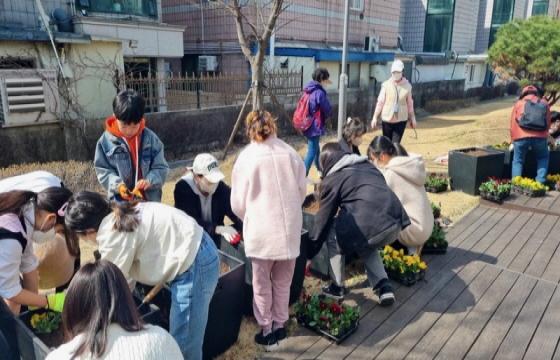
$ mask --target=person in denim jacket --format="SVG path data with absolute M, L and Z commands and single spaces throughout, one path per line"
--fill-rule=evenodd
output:
M 164 156 L 164 148 L 163 144 L 156 134 L 145 126 L 144 112 L 145 106 L 145 100 L 133 90 L 124 90 L 117 95 L 113 102 L 113 108 L 114 114 L 106 120 L 106 129 L 97 143 L 94 164 L 98 180 L 107 192 L 109 199 L 128 201 L 137 197 L 149 201 L 161 201 L 162 189 L 169 171 L 169 167 Z

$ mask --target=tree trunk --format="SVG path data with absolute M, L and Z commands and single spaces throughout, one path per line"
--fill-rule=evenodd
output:
M 252 74 L 252 87 L 253 85 L 252 94 L 252 105 L 253 111 L 257 111 L 264 110 L 264 75 L 263 62 L 257 59 L 251 64 Z

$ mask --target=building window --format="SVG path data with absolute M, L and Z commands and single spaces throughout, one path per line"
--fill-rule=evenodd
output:
M 127 16 L 133 16 L 157 18 L 158 12 L 157 0 L 133 0 L 129 1 L 117 0 L 75 0 L 77 9 L 82 10 L 86 12 L 103 13 Z
M 453 26 L 454 10 L 455 0 L 429 0 L 425 24 L 424 43 L 424 52 L 444 52 L 451 49 L 452 34 Z
M 350 0 L 350 9 L 356 11 L 360 11 L 360 12 L 364 10 L 364 0 Z
M 548 0 L 534 0 L 533 3 L 532 12 L 532 16 L 546 15 L 548 14 L 548 10 L 549 2 Z
M 503 25 L 509 22 L 513 18 L 514 4 L 515 0 L 495 0 L 492 15 L 492 19 L 491 26 L 490 30 L 489 43 L 488 47 L 491 47 L 495 40 L 498 29 Z

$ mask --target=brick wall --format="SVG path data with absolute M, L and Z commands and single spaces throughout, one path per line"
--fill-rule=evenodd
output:
M 480 0 L 477 29 L 476 34 L 476 38 L 475 53 L 483 53 L 487 52 L 489 39 L 491 22 L 492 18 L 493 0 Z
M 418 52 L 423 51 L 424 36 L 427 0 L 403 0 L 404 11 L 401 12 L 401 36 L 403 36 L 405 51 Z

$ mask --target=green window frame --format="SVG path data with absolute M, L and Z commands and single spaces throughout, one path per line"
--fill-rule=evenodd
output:
M 443 52 L 451 50 L 453 30 L 455 5 L 455 0 L 429 0 L 427 8 L 424 35 L 424 52 Z
M 548 15 L 549 5 L 549 1 L 547 0 L 535 0 L 533 1 L 532 12 L 532 16 L 535 16 Z
M 495 40 L 498 29 L 503 25 L 507 23 L 513 19 L 513 15 L 515 6 L 515 0 L 494 0 L 493 7 L 491 26 L 490 28 L 489 43 L 488 47 L 491 47 Z

